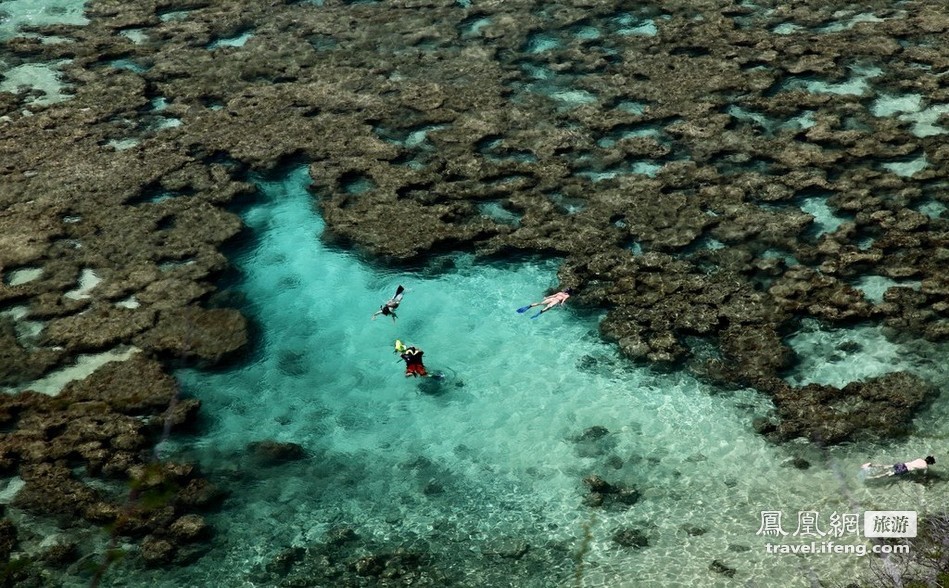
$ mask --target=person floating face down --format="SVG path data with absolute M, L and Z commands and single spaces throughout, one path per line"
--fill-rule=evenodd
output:
M 425 377 L 428 375 L 422 360 L 422 356 L 424 355 L 424 351 L 414 346 L 404 347 L 400 356 L 406 363 L 405 377 Z
M 372 321 L 380 314 L 392 317 L 394 323 L 397 317 L 395 311 L 399 306 L 402 300 L 405 290 L 403 286 L 399 285 L 394 296 L 379 308 L 381 309 L 372 315 Z
M 542 301 L 532 303 L 517 310 L 517 312 L 522 313 L 532 308 L 539 306 L 545 306 L 540 311 L 531 317 L 533 319 L 537 318 L 544 313 L 559 305 L 564 305 L 573 293 L 573 288 L 565 288 L 564 290 L 545 297 Z
M 879 464 L 875 464 L 871 462 L 866 463 L 861 466 L 861 474 L 867 479 L 872 479 L 905 474 L 916 471 L 926 471 L 930 465 L 935 465 L 935 458 L 931 455 L 924 458 L 920 458 L 907 462 L 890 465 Z

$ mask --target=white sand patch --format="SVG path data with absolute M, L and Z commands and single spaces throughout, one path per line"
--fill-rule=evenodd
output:
M 43 271 L 41 268 L 31 267 L 26 268 L 21 268 L 10 272 L 8 284 L 10 286 L 17 286 L 36 280 L 42 275 Z
M 0 312 L 0 317 L 4 316 L 8 316 L 14 321 L 16 334 L 17 338 L 21 343 L 33 341 L 42 331 L 45 325 L 45 321 L 23 320 L 28 314 L 28 307 L 24 306 L 14 306 L 4 311 Z
M 15 93 L 20 89 L 24 87 L 39 91 L 44 95 L 28 100 L 29 104 L 46 105 L 64 101 L 72 96 L 63 92 L 67 85 L 61 81 L 58 67 L 70 60 L 63 60 L 58 62 L 39 64 L 23 64 L 8 70 L 3 75 L 3 79 L 0 83 L 0 91 Z
M 13 500 L 18 492 L 25 486 L 25 482 L 18 476 L 14 476 L 8 480 L 3 490 L 0 490 L 0 504 L 10 504 Z
M 124 36 L 136 44 L 140 44 L 146 42 L 148 38 L 147 34 L 141 29 L 127 29 L 120 32 L 120 34 Z
M 906 177 L 910 177 L 929 166 L 928 160 L 925 153 L 912 160 L 893 162 L 883 164 L 882 167 L 899 176 Z
M 30 390 L 52 396 L 58 395 L 65 385 L 73 381 L 84 379 L 104 364 L 115 361 L 125 361 L 141 350 L 135 347 L 119 347 L 112 350 L 97 354 L 80 355 L 74 365 L 65 367 L 52 373 L 25 386 L 21 390 Z
M 19 320 L 28 314 L 28 307 L 24 306 L 14 306 L 4 311 L 0 311 L 0 316 L 9 316 L 15 321 Z
M 132 148 L 136 146 L 140 143 L 140 140 L 135 138 L 126 138 L 124 139 L 114 139 L 107 142 L 107 146 L 111 147 L 117 151 L 121 151 L 126 150 Z
M 57 24 L 62 24 L 82 26 L 88 24 L 88 19 L 84 16 L 85 1 L 69 0 L 3 0 L 0 4 L 3 10 L 4 18 L 0 19 L 0 40 L 9 38 L 17 35 L 21 27 L 28 26 L 39 26 Z
M 76 299 L 85 299 L 90 298 L 89 292 L 102 281 L 92 269 L 86 268 L 82 270 L 79 282 L 79 287 L 64 294 L 65 298 Z
M 115 303 L 115 305 L 122 308 L 133 309 L 140 307 L 140 304 L 134 296 L 134 295 Z
M 221 47 L 243 47 L 249 39 L 253 37 L 252 32 L 245 32 L 237 37 L 225 38 L 216 40 L 208 45 L 208 49 L 215 49 Z

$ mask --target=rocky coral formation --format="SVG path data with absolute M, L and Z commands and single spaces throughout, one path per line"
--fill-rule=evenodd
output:
M 31 515 L 55 519 L 66 528 L 81 520 L 97 525 L 110 525 L 118 536 L 151 538 L 142 544 L 141 557 L 152 565 L 173 560 L 179 548 L 208 538 L 209 530 L 197 512 L 215 504 L 222 494 L 190 465 L 154 462 L 151 449 L 167 422 L 183 427 L 192 421 L 200 403 L 194 399 L 177 400 L 177 385 L 157 361 L 136 357 L 123 362 L 108 363 L 85 379 L 67 384 L 58 397 L 29 392 L 0 396 L 6 431 L 0 438 L 0 462 L 7 474 L 17 473 L 25 485 L 14 495 L 12 506 Z M 67 546 L 39 558 L 57 567 L 80 556 L 75 545 Z
M 649 541 L 648 536 L 640 530 L 631 528 L 623 528 L 615 531 L 612 536 L 613 541 L 621 546 L 629 548 L 639 549 L 649 546 Z
M 776 425 L 770 423 L 759 425 L 759 430 L 778 439 L 790 439 L 798 437 L 807 437 L 820 443 L 831 444 L 862 436 L 878 436 L 891 437 L 906 433 L 909 425 L 908 415 L 936 394 L 934 389 L 920 378 L 905 372 L 898 372 L 860 382 L 852 382 L 842 388 L 813 384 L 796 389 L 782 382 L 774 382 L 770 391 L 774 396 L 780 422 Z
M 510 583 L 518 585 L 528 582 L 531 575 L 542 569 L 546 579 L 567 578 L 563 570 L 559 569 L 549 552 L 553 550 L 558 558 L 567 554 L 546 545 L 538 550 L 521 537 L 500 537 L 486 540 L 480 547 L 474 547 L 466 559 L 481 558 L 480 566 L 459 562 L 455 557 L 456 544 L 450 541 L 447 549 L 425 542 L 409 545 L 383 543 L 349 527 L 337 527 L 329 530 L 320 542 L 304 546 L 288 547 L 278 551 L 254 570 L 249 579 L 254 582 L 268 585 L 401 586 L 442 586 L 474 584 L 488 586 Z
M 35 375 L 78 353 L 130 342 L 158 354 L 215 360 L 232 354 L 246 343 L 246 324 L 226 311 L 199 308 L 213 291 L 210 279 L 226 265 L 217 248 L 239 231 L 240 221 L 220 207 L 253 190 L 242 179 L 246 169 L 266 170 L 292 157 L 307 157 L 328 228 L 327 236 L 394 259 L 420 258 L 445 249 L 472 248 L 486 255 L 515 250 L 562 254 L 562 280 L 582 288 L 581 301 L 611 308 L 602 330 L 631 358 L 673 366 L 697 354 L 696 340 L 714 345 L 730 369 L 711 368 L 718 378 L 744 385 L 775 376 L 794 361 L 781 338 L 800 317 L 816 317 L 833 324 L 872 319 L 902 331 L 942 341 L 949 330 L 944 277 L 947 225 L 911 208 L 924 200 L 943 198 L 937 187 L 946 167 L 933 135 L 918 135 L 897 119 L 867 112 L 857 92 L 806 90 L 807 76 L 841 84 L 863 75 L 879 87 L 939 93 L 924 65 L 939 64 L 946 56 L 925 41 L 939 28 L 906 15 L 824 32 L 803 44 L 801 35 L 771 33 L 782 22 L 817 28 L 835 18 L 832 4 L 764 13 L 731 5 L 663 3 L 657 36 L 616 31 L 620 5 L 566 6 L 536 14 L 525 1 L 472 11 L 453 3 L 408 4 L 395 20 L 376 7 L 329 2 L 317 11 L 288 2 L 267 9 L 236 0 L 188 9 L 186 19 L 161 20 L 155 3 L 95 2 L 88 27 L 55 29 L 74 40 L 68 47 L 19 37 L 8 45 L 16 60 L 71 59 L 64 72 L 76 85 L 71 100 L 23 115 L 15 98 L 6 111 L 5 171 L 3 271 L 28 265 L 44 270 L 38 281 L 0 287 L 0 300 L 26 302 L 30 317 L 50 319 L 42 338 L 45 355 L 29 354 Z M 892 288 L 882 303 L 869 302 L 850 282 L 867 273 L 920 281 L 919 290 Z M 798 208 L 805 198 L 824 198 L 832 211 L 853 221 L 814 239 L 815 218 Z M 63 297 L 85 267 L 103 279 L 86 297 Z M 518 216 L 514 224 L 483 214 L 478 203 L 495 202 Z M 928 167 L 909 176 L 889 164 L 925 154 Z M 251 30 L 246 46 L 213 48 L 212 42 Z M 540 27 L 554 40 L 535 51 L 531 31 Z M 572 34 L 579 22 L 609 34 L 588 38 Z M 139 70 L 103 65 L 118 57 L 142 65 Z M 118 34 L 129 27 L 142 29 L 146 43 Z M 17 138 L 39 133 L 45 140 L 29 149 Z M 563 197 L 582 204 L 579 212 L 558 205 Z M 154 126 L 169 116 L 183 123 L 173 127 Z M 649 11 L 623 17 L 651 23 Z M 571 91 L 583 98 L 575 104 L 561 102 Z M 166 100 L 163 111 L 147 107 L 157 98 Z M 131 296 L 135 308 L 114 305 Z
M 266 466 L 271 466 L 294 461 L 305 459 L 307 456 L 306 450 L 298 444 L 286 442 L 279 442 L 271 440 L 265 440 L 248 444 L 247 449 L 254 462 L 259 465 Z
M 641 493 L 637 488 L 623 484 L 612 484 L 597 475 L 584 477 L 583 482 L 587 487 L 590 493 L 584 498 L 584 504 L 593 507 L 600 507 L 604 506 L 621 509 L 626 509 L 637 503 L 641 497 Z

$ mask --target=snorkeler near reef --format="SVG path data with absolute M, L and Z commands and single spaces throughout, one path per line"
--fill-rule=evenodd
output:
M 403 346 L 400 341 L 396 341 L 396 350 L 400 352 L 400 356 L 406 363 L 406 369 L 405 373 L 406 377 L 426 377 L 428 374 L 422 360 L 422 356 L 424 355 L 424 351 L 414 346 Z
M 379 310 L 371 316 L 373 321 L 380 313 L 384 316 L 391 316 L 394 323 L 397 317 L 395 311 L 399 306 L 402 300 L 405 290 L 403 286 L 399 285 L 394 296 L 381 306 Z
M 906 462 L 891 465 L 875 464 L 868 462 L 862 465 L 860 474 L 863 479 L 875 479 L 904 474 L 916 471 L 926 471 L 930 465 L 935 465 L 935 459 L 932 455 Z
M 532 308 L 538 306 L 545 305 L 545 307 L 530 318 L 535 319 L 545 312 L 558 305 L 564 305 L 573 292 L 572 288 L 566 288 L 566 289 L 546 297 L 541 302 L 535 302 L 523 307 L 517 309 L 517 313 L 523 313 Z

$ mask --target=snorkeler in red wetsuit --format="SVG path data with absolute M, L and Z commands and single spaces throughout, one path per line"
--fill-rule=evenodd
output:
M 405 348 L 400 356 L 406 363 L 406 368 L 405 377 L 425 377 L 428 375 L 425 367 L 422 361 L 423 351 L 416 347 L 413 346 Z

